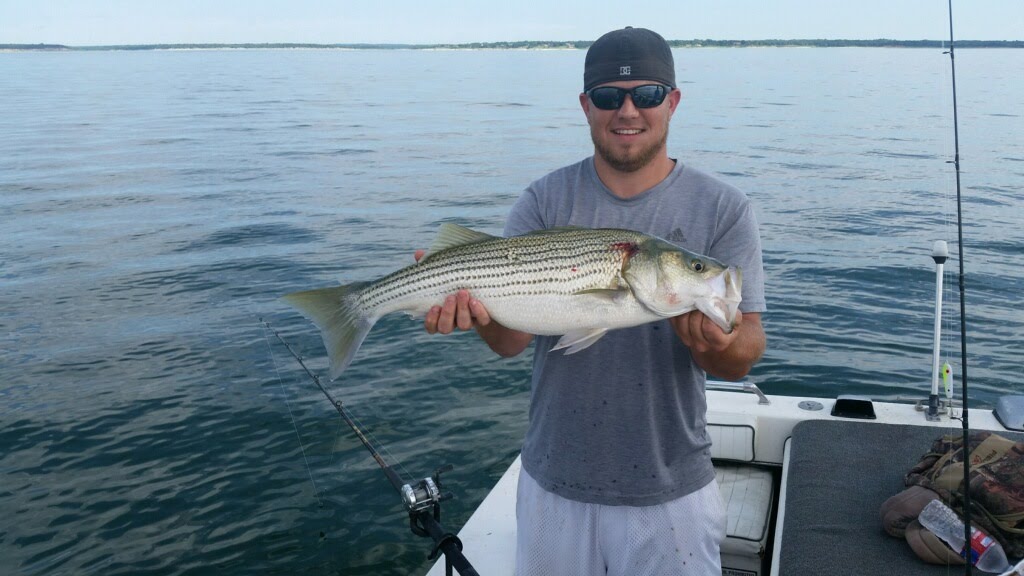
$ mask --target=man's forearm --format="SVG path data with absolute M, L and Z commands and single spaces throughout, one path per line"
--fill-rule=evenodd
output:
M 529 345 L 534 337 L 530 334 L 507 328 L 492 320 L 486 325 L 476 325 L 476 330 L 479 335 L 493 351 L 503 357 L 513 357 L 524 351 Z

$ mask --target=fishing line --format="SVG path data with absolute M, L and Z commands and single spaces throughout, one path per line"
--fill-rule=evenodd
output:
M 346 420 L 350 420 L 359 429 L 357 433 L 365 437 L 367 443 L 372 445 L 372 452 L 383 454 L 391 464 L 392 468 L 397 467 L 401 472 L 398 478 L 413 476 L 396 457 L 387 449 L 386 445 L 379 441 L 351 411 L 345 406 L 344 411 L 345 420 L 339 422 L 334 442 L 336 443 Z M 263 334 L 276 369 L 279 385 L 285 398 L 285 402 L 289 412 L 310 478 L 316 492 L 318 502 L 322 507 L 322 502 L 311 469 L 284 384 L 279 366 L 273 353 L 272 346 L 269 339 L 268 330 L 273 331 L 267 323 L 263 322 Z M 303 364 L 303 367 L 322 391 L 336 408 L 342 405 L 340 401 L 335 400 L 315 375 L 311 374 Z M 332 452 L 331 465 L 333 463 L 336 451 L 332 443 Z M 282 341 L 294 356 L 294 351 Z M 302 357 L 296 356 L 301 361 Z
M 445 531 L 441 523 L 441 501 L 453 498 L 453 494 L 441 492 L 441 474 L 453 468 L 449 465 L 437 469 L 432 476 L 424 478 L 418 482 L 405 483 L 400 475 L 383 458 L 373 442 L 368 438 L 373 436 L 363 431 L 361 424 L 341 401 L 336 400 L 317 375 L 310 370 L 301 357 L 282 336 L 260 317 L 264 330 L 264 335 L 273 356 L 267 331 L 271 332 L 286 348 L 329 401 L 375 460 L 391 484 L 400 495 L 409 517 L 411 531 L 417 536 L 431 538 L 435 544 L 427 558 L 433 560 L 443 554 L 445 558 L 445 574 L 450 576 L 454 570 L 463 576 L 478 576 L 477 572 L 462 553 L 463 546 L 456 534 Z M 275 358 L 274 362 L 281 382 L 280 372 Z M 399 464 L 403 471 L 408 475 L 407 471 Z M 292 416 L 297 435 L 298 431 Z M 389 452 L 389 458 L 394 459 Z
M 953 163 L 956 179 L 957 233 L 958 262 L 959 266 L 958 280 L 960 313 L 961 373 L 962 406 L 961 411 L 962 435 L 964 447 L 963 476 L 964 539 L 966 543 L 971 543 L 970 450 L 969 439 L 968 374 L 965 288 L 961 179 L 956 81 L 955 62 L 955 49 L 952 0 L 948 0 L 949 30 L 950 43 L 948 53 L 950 57 L 950 71 L 953 118 L 954 148 Z M 969 560 L 965 565 L 965 575 L 972 575 L 972 565 Z
M 268 329 L 285 347 L 288 351 L 299 363 L 302 368 L 331 403 L 339 414 L 357 436 L 394 486 L 398 489 L 405 483 L 394 467 L 384 460 L 381 452 L 387 453 L 389 459 L 395 460 L 385 447 L 377 448 L 378 441 L 372 434 L 364 430 L 362 424 L 342 401 L 336 399 L 321 381 L 319 377 L 308 368 L 299 354 L 264 320 L 259 319 L 264 328 L 264 334 L 270 342 L 266 333 Z M 409 474 L 400 463 L 396 461 L 396 465 L 407 475 Z
M 396 467 L 402 472 L 401 476 L 412 479 L 413 475 L 404 467 L 403 463 L 388 450 L 387 445 L 380 441 L 349 409 L 348 411 L 349 416 L 352 420 L 363 432 L 379 452 L 386 456 L 392 467 Z
M 313 479 L 312 468 L 309 463 L 296 420 L 281 373 L 281 367 L 273 354 L 273 350 L 267 330 L 273 330 L 263 322 L 263 337 L 269 350 L 274 369 L 278 375 L 278 382 L 285 397 L 285 404 L 288 408 L 288 413 L 292 420 L 292 425 L 295 429 L 295 435 L 299 442 L 299 447 L 302 451 L 302 458 L 306 465 L 306 469 L 309 473 L 309 480 L 313 486 L 313 490 L 316 495 L 316 502 L 323 507 L 324 503 Z M 386 456 L 388 461 L 392 462 L 391 467 L 397 467 L 401 472 L 400 478 L 413 478 L 409 471 L 387 448 L 352 412 L 346 408 L 347 417 L 358 427 L 361 434 L 366 436 L 368 441 L 376 451 Z M 331 449 L 331 461 L 328 466 L 334 463 L 334 459 L 337 452 L 334 447 L 341 435 L 345 420 L 340 420 Z M 341 403 L 333 398 L 314 375 L 313 379 L 332 404 L 340 405 Z
M 284 386 L 280 368 L 277 362 L 265 326 L 263 333 L 277 376 L 278 383 L 283 395 L 288 412 L 296 434 L 305 465 L 314 489 L 314 493 L 319 505 L 322 509 L 323 504 L 317 487 L 315 481 L 296 422 L 291 406 L 286 388 Z
M 343 422 L 339 420 L 337 429 L 331 445 L 331 459 L 328 465 L 328 469 L 333 465 L 337 451 L 335 448 L 337 445 L 343 429 Z
M 944 305 L 940 312 L 942 327 L 941 365 L 943 386 L 943 395 L 946 402 L 946 414 L 952 420 L 958 419 L 954 411 L 954 400 L 946 388 L 953 385 L 951 370 L 951 352 L 954 348 L 954 324 L 955 316 L 953 307 Z M 941 212 L 942 224 L 942 239 L 952 243 L 954 235 L 955 187 L 953 177 L 948 171 L 944 171 L 941 189 L 942 208 Z M 942 65 L 941 85 L 936 88 L 941 98 L 941 104 L 934 113 L 945 120 L 943 124 L 943 133 L 948 134 L 952 129 L 952 120 L 942 111 L 951 109 L 952 103 L 948 88 L 951 83 L 949 67 Z M 951 266 L 945 266 L 943 274 L 943 302 L 954 303 L 954 273 Z M 942 138 L 943 146 L 943 158 L 953 157 L 953 143 L 948 138 Z M 948 43 L 944 38 L 941 42 L 942 55 L 948 54 Z M 951 421 L 947 431 L 953 434 L 953 425 Z

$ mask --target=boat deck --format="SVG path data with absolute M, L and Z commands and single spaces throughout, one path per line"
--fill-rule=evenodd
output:
M 912 405 L 875 402 L 876 420 L 860 420 L 832 416 L 833 399 L 769 396 L 770 404 L 761 403 L 751 394 L 708 390 L 708 428 L 713 440 L 712 454 L 716 465 L 774 471 L 769 520 L 773 529 L 750 555 L 754 565 L 726 569 L 723 574 L 805 576 L 829 573 L 859 575 L 899 574 L 908 576 L 949 574 L 952 567 L 927 565 L 916 557 L 904 540 L 888 536 L 882 528 L 879 512 L 882 503 L 905 488 L 903 478 L 941 434 L 961 434 L 960 422 L 944 416 L 941 422 L 928 422 Z M 479 572 L 491 576 L 514 575 L 515 537 L 515 497 L 520 465 L 518 457 L 459 533 L 467 556 Z M 989 411 L 971 410 L 972 429 L 989 429 L 1014 440 L 1024 440 L 1024 434 L 1007 431 Z M 428 576 L 444 575 L 443 558 L 429 571 Z

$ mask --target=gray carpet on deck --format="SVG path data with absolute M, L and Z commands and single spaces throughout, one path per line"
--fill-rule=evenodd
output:
M 868 424 L 863 422 L 807 421 L 796 425 L 792 436 L 780 570 L 780 574 L 786 576 L 818 576 L 823 574 L 927 576 L 963 574 L 963 567 L 930 566 L 918 559 L 904 540 L 891 537 L 884 532 L 879 517 L 879 508 L 886 499 L 904 489 L 903 478 L 928 450 L 934 440 L 943 434 L 962 433 L 959 427 L 954 429 L 901 425 Z M 1024 436 L 1000 432 L 1005 437 L 1021 440 Z

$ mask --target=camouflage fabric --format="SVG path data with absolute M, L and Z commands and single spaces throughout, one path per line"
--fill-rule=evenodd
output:
M 997 434 L 984 431 L 971 431 L 969 435 L 971 520 L 973 525 L 997 539 L 1010 557 L 1017 558 L 1024 556 L 1024 442 L 1015 442 Z M 964 455 L 962 434 L 941 436 L 933 444 L 930 450 L 905 478 L 906 486 L 920 486 L 933 490 L 963 518 L 963 501 Z

